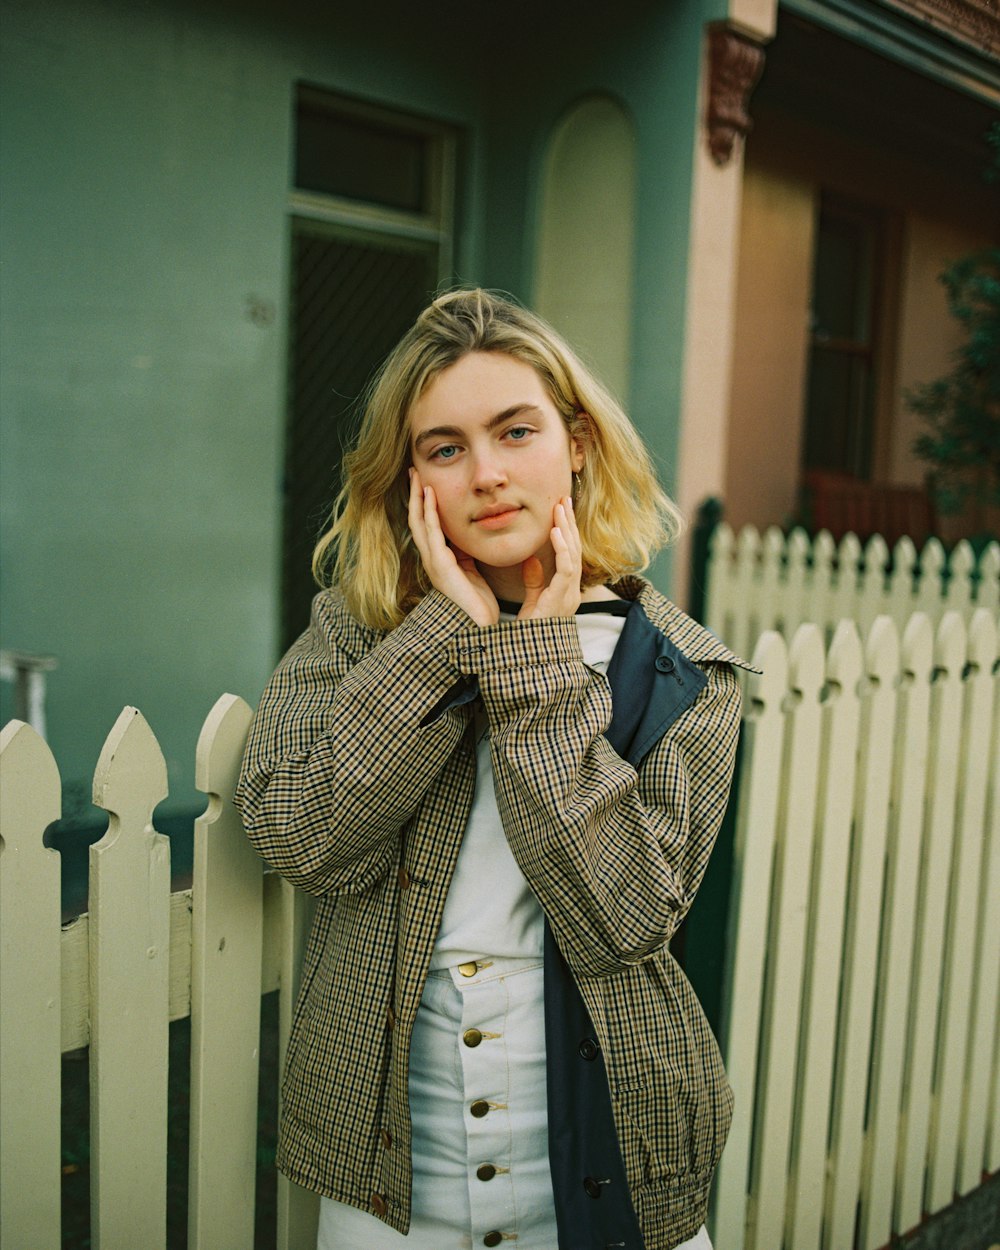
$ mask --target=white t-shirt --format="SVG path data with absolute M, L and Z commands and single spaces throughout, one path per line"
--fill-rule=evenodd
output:
M 532 958 L 543 954 L 543 913 L 510 849 L 501 824 L 495 795 L 488 722 L 481 703 L 477 703 L 476 721 L 477 747 L 477 778 L 473 802 L 430 965 L 433 970 L 488 957 Z M 584 660 L 589 667 L 605 673 L 625 623 L 625 616 L 591 611 L 575 616 Z M 514 619 L 502 613 L 501 622 Z

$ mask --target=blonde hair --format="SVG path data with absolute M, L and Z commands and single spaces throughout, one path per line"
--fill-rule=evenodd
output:
M 505 297 L 480 289 L 461 289 L 441 296 L 427 306 L 381 367 L 367 390 L 363 418 L 354 447 L 344 458 L 343 485 L 334 506 L 331 525 L 318 542 L 313 555 L 313 572 L 320 585 L 339 584 L 350 612 L 373 629 L 394 629 L 430 588 L 407 525 L 408 471 L 411 462 L 409 414 L 413 405 L 436 376 L 471 351 L 503 353 L 531 365 L 541 377 L 570 434 L 579 440 L 585 455 L 574 504 L 582 541 L 583 587 L 598 585 L 644 569 L 656 551 L 674 538 L 680 528 L 680 514 L 658 484 L 650 456 L 623 409 L 547 323 Z

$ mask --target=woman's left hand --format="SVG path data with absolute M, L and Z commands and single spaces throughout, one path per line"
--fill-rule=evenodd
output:
M 555 555 L 555 570 L 549 584 L 545 586 L 543 565 L 534 555 L 522 563 L 522 575 L 525 591 L 523 604 L 518 614 L 518 620 L 574 615 L 581 601 L 582 547 L 571 498 L 567 495 L 555 507 L 550 539 Z

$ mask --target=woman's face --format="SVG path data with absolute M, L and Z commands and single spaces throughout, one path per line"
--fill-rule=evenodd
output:
M 467 354 L 436 376 L 412 407 L 409 416 L 412 461 L 423 485 L 433 487 L 442 528 L 451 545 L 473 557 L 491 586 L 509 598 L 520 584 L 519 565 L 533 555 L 540 559 L 548 579 L 555 568 L 550 538 L 555 504 L 571 493 L 572 473 L 583 466 L 583 452 L 577 440 L 571 437 L 540 376 L 526 363 L 503 353 L 478 351 Z M 518 569 L 513 587 L 503 570 Z

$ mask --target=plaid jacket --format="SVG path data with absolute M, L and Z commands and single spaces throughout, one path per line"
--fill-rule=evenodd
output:
M 479 628 L 445 595 L 431 591 L 396 630 L 383 636 L 358 624 L 335 591 L 316 596 L 310 628 L 287 654 L 266 689 L 253 724 L 237 796 L 248 834 L 264 858 L 296 885 L 321 897 L 307 952 L 285 1071 L 278 1165 L 293 1181 L 369 1211 L 404 1233 L 409 1226 L 411 1178 L 407 1059 L 409 1040 L 473 794 L 476 770 L 470 699 L 480 692 L 489 714 L 497 803 L 510 846 L 545 912 L 552 935 L 586 1006 L 606 1065 L 618 1142 L 646 1250 L 668 1250 L 694 1233 L 705 1218 L 709 1184 L 728 1131 L 732 1100 L 716 1044 L 695 996 L 666 947 L 700 884 L 727 802 L 739 720 L 739 694 L 729 650 L 639 578 L 615 585 L 699 671 L 699 691 L 654 740 L 619 754 L 607 740 L 613 705 L 609 680 L 583 664 L 574 621 L 556 618 Z

